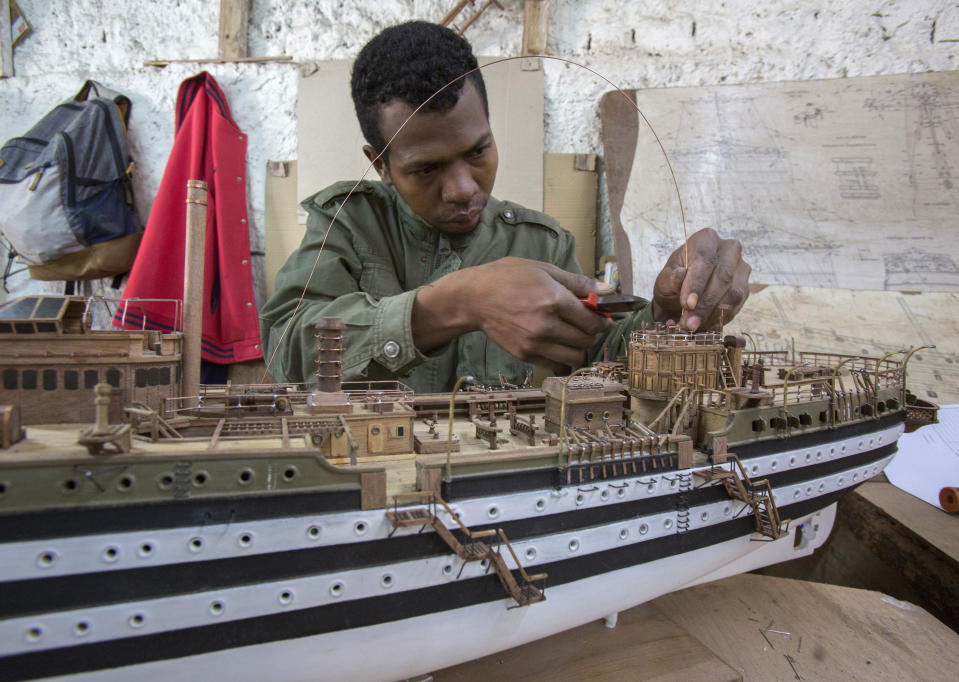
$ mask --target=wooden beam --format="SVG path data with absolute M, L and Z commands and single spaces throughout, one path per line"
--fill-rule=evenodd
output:
M 220 0 L 219 31 L 219 54 L 221 59 L 232 60 L 248 57 L 247 28 L 249 13 L 249 0 Z
M 522 55 L 535 55 L 546 54 L 547 50 L 548 26 L 548 10 L 549 0 L 525 0 L 524 13 L 524 22 Z
M 14 76 L 13 55 L 13 43 L 11 27 L 10 0 L 0 0 L 0 77 L 5 78 Z

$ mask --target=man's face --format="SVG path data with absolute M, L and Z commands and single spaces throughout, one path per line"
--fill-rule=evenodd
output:
M 473 84 L 467 80 L 456 106 L 444 113 L 421 108 L 390 144 L 387 150 L 389 165 L 382 158 L 374 164 L 384 184 L 393 185 L 414 212 L 444 234 L 463 234 L 471 232 L 475 227 L 492 191 L 498 163 L 498 153 L 481 99 Z M 407 104 L 395 99 L 380 109 L 380 131 L 388 142 L 413 111 Z M 374 150 L 367 145 L 363 150 L 371 161 L 375 156 Z

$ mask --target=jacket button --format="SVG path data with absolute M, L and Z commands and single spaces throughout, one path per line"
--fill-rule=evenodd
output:
M 396 341 L 390 340 L 385 343 L 383 347 L 383 351 L 384 355 L 388 358 L 393 359 L 399 356 L 400 352 L 400 346 Z
M 503 211 L 503 217 L 508 220 L 512 220 L 514 217 L 514 213 L 511 209 L 507 209 Z

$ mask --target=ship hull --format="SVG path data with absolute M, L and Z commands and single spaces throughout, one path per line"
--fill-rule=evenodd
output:
M 181 520 L 144 505 L 110 509 L 114 527 L 94 529 L 103 516 L 78 514 L 73 525 L 41 514 L 26 515 L 16 531 L 7 518 L 0 544 L 0 679 L 29 679 L 70 675 L 94 679 L 165 679 L 184 673 L 214 679 L 398 679 L 468 660 L 604 617 L 677 589 L 811 553 L 829 534 L 838 498 L 882 469 L 893 456 L 902 421 L 883 418 L 822 431 L 814 437 L 768 442 L 744 454 L 749 477 L 769 479 L 781 516 L 792 520 L 788 534 L 774 541 L 760 535 L 748 506 L 729 498 L 721 485 L 692 469 L 593 479 L 582 483 L 530 485 L 527 489 L 496 493 L 494 479 L 454 480 L 452 509 L 471 530 L 503 529 L 523 567 L 530 573 L 547 572 L 546 601 L 518 608 L 485 562 L 462 562 L 430 527 L 392 528 L 382 509 L 363 510 L 344 499 L 296 498 L 295 511 L 284 513 L 280 496 L 269 505 L 235 503 L 205 516 L 199 507 Z M 447 513 L 438 514 L 448 528 L 457 525 Z M 504 552 L 508 566 L 516 572 L 516 563 Z

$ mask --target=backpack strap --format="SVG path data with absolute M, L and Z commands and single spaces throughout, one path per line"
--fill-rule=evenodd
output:
M 119 109 L 125 128 L 128 126 L 130 111 L 132 105 L 128 97 L 104 86 L 98 82 L 91 79 L 86 81 L 73 99 L 77 101 L 86 101 L 91 98 L 91 93 L 94 98 L 98 98 L 107 99 L 113 101 Z

